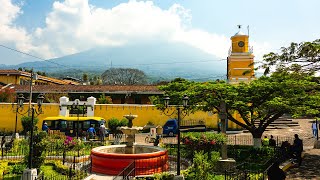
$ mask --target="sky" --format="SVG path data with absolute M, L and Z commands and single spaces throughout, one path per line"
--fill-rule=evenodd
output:
M 230 37 L 238 31 L 237 24 L 243 25 L 242 31 L 248 34 L 247 27 L 249 25 L 250 44 L 256 57 L 255 61 L 261 61 L 263 54 L 279 51 L 282 46 L 288 46 L 290 42 L 312 41 L 320 38 L 320 28 L 318 8 L 320 4 L 320 0 L 271 0 L 267 1 L 247 0 L 227 0 L 221 1 L 207 0 L 97 0 L 0 0 L 0 64 L 16 64 L 29 61 L 34 59 L 30 57 L 5 48 L 3 46 L 9 47 L 45 59 L 55 58 L 80 52 L 99 46 L 122 46 L 132 42 L 155 41 L 182 42 L 204 51 L 222 59 L 226 59 L 231 44 Z

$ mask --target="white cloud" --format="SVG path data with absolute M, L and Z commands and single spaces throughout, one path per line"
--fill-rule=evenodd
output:
M 43 28 L 38 28 L 34 34 L 34 43 L 39 46 L 43 43 L 49 45 L 51 54 L 53 51 L 55 56 L 62 56 L 68 54 L 74 53 L 88 49 L 98 45 L 121 45 L 132 42 L 151 40 L 160 41 L 177 41 L 186 43 L 222 58 L 226 58 L 230 42 L 228 38 L 215 34 L 211 34 L 201 30 L 190 28 L 191 20 L 191 16 L 190 11 L 177 4 L 172 5 L 169 9 L 164 10 L 154 5 L 152 1 L 136 1 L 132 0 L 127 3 L 123 3 L 110 9 L 106 9 L 90 6 L 87 0 L 66 0 L 63 2 L 54 2 L 52 10 L 46 18 L 46 26 Z
M 20 27 L 16 27 L 13 23 L 14 20 L 22 13 L 20 7 L 12 3 L 11 0 L 0 0 L 0 34 L 1 34 L 0 38 L 0 42 L 4 44 L 15 44 L 16 48 L 22 49 L 27 51 L 33 48 L 30 42 L 31 37 L 29 36 L 24 28 Z
M 158 7 L 151 1 L 140 1 L 130 0 L 129 2 L 120 4 L 110 9 L 105 9 L 93 6 L 89 4 L 88 0 L 66 0 L 62 2 L 58 1 L 54 2 L 51 11 L 46 17 L 45 26 L 42 28 L 37 28 L 32 34 L 28 35 L 24 29 L 12 25 L 13 20 L 21 13 L 20 8 L 12 4 L 10 0 L 0 0 L 0 34 L 7 33 L 5 41 L 11 41 L 16 43 L 16 47 L 27 52 L 46 58 L 58 57 L 78 52 L 98 46 L 105 45 L 117 46 L 139 41 L 145 41 L 149 40 L 160 41 L 174 41 L 183 42 L 203 50 L 220 58 L 226 58 L 230 47 L 230 41 L 229 37 L 217 34 L 207 32 L 203 30 L 192 28 L 191 21 L 192 17 L 190 11 L 178 4 L 174 4 L 169 8 L 164 10 Z M 4 36 L 0 36 L 0 42 L 4 40 Z

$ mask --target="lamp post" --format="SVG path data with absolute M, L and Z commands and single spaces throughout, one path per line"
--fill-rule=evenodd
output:
M 17 130 L 18 114 L 22 114 L 23 108 L 24 99 L 23 94 L 19 94 L 18 98 L 17 96 L 16 107 L 14 107 L 14 103 L 12 104 L 13 112 L 16 113 L 15 120 L 15 124 L 14 137 L 16 137 Z
M 42 105 L 44 98 L 43 94 L 39 94 L 37 98 L 37 108 L 36 110 L 35 105 L 31 105 L 31 109 L 29 108 L 25 111 L 23 111 L 23 104 L 25 99 L 23 95 L 24 94 L 20 94 L 17 99 L 16 120 L 15 130 L 16 132 L 17 122 L 17 115 L 18 113 L 22 115 L 23 115 L 30 112 L 31 110 L 31 120 L 30 139 L 29 153 L 28 164 L 28 168 L 31 169 L 32 167 L 33 146 L 33 134 L 34 118 L 38 115 L 44 112 L 42 110 Z
M 79 101 L 76 100 L 72 105 L 71 107 L 74 111 L 75 108 L 77 111 L 77 131 L 76 134 L 78 140 L 79 138 L 79 107 L 80 109 L 79 105 Z
M 180 152 L 180 145 L 181 141 L 180 136 L 181 135 L 180 130 L 180 126 L 182 113 L 184 113 L 184 116 L 187 115 L 187 109 L 189 98 L 187 95 L 184 95 L 182 98 L 183 105 L 172 105 L 177 109 L 171 113 L 168 112 L 170 111 L 163 111 L 166 115 L 170 116 L 176 113 L 177 113 L 178 125 L 177 134 L 178 142 L 177 147 L 178 145 L 177 152 L 177 174 L 179 177 L 180 173 L 180 163 L 181 159 Z M 165 96 L 163 99 L 164 101 L 165 109 L 168 109 L 170 100 L 169 96 Z
M 87 107 L 91 107 L 93 109 L 92 105 L 87 105 L 87 104 L 82 102 L 78 99 L 76 99 L 72 104 L 71 106 L 66 104 L 67 105 L 63 105 L 61 106 L 66 106 L 72 109 L 71 110 L 73 113 L 75 109 L 76 110 L 77 116 L 76 134 L 78 140 L 79 138 L 79 125 L 80 109 L 82 112 L 82 117 L 84 117 L 87 112 Z

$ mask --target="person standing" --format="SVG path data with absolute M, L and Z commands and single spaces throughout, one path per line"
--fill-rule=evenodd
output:
M 48 133 L 49 128 L 48 127 L 46 122 L 44 122 L 42 126 L 42 131 L 44 131 Z
M 274 138 L 273 140 L 273 135 L 271 135 L 269 141 L 269 146 L 274 147 L 276 147 L 276 142 Z
M 298 134 L 295 134 L 294 137 L 295 137 L 293 145 L 293 152 L 296 157 L 299 167 L 300 166 L 302 161 L 302 157 L 301 157 L 303 149 L 303 141 L 299 138 Z
M 313 137 L 316 138 L 317 138 L 318 133 L 317 124 L 315 121 L 312 123 L 312 129 Z
M 96 133 L 94 128 L 92 124 L 91 126 L 87 131 L 89 134 L 89 139 L 93 139 L 95 135 L 95 133 Z
M 262 139 L 262 145 L 264 146 L 268 146 L 269 144 L 269 138 L 268 140 L 267 136 L 263 136 L 265 137 Z
M 104 124 L 102 122 L 99 129 L 99 131 L 100 141 L 103 142 L 104 142 L 105 134 L 106 129 Z

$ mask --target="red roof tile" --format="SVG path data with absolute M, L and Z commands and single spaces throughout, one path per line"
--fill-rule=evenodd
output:
M 145 94 L 163 94 L 163 91 L 159 90 L 157 86 L 153 85 L 131 85 L 133 86 L 125 85 L 73 85 L 37 85 L 33 86 L 33 92 L 38 93 L 66 93 L 70 92 L 79 93 L 100 93 L 121 94 L 130 93 Z M 17 93 L 28 93 L 29 91 L 29 86 L 27 85 L 15 85 L 15 89 Z

